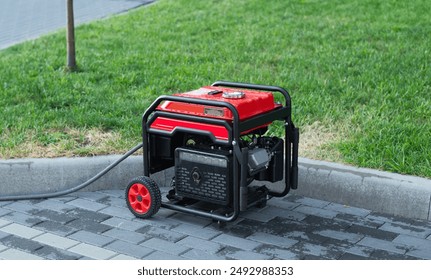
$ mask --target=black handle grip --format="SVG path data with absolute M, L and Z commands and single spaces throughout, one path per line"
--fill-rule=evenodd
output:
M 291 99 L 289 94 L 287 90 L 281 87 L 256 84 L 244 83 L 237 82 L 221 81 L 217 81 L 212 84 L 212 86 L 222 86 L 234 88 L 240 88 L 257 90 L 261 90 L 273 92 L 278 92 L 282 93 L 286 101 L 286 107 L 291 108 Z

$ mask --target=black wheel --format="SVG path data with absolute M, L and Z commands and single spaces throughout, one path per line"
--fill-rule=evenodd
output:
M 139 176 L 141 177 L 134 178 L 128 185 L 125 192 L 126 202 L 129 209 L 136 217 L 143 218 L 149 218 L 158 212 L 160 208 L 161 204 L 161 194 L 160 190 L 155 182 L 151 178 L 144 176 Z

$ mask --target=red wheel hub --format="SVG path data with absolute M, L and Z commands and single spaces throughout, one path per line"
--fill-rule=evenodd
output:
M 145 185 L 138 183 L 134 183 L 130 188 L 128 192 L 128 200 L 132 209 L 138 213 L 147 213 L 151 206 L 151 198 L 150 193 Z

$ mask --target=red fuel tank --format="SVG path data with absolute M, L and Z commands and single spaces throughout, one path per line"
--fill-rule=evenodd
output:
M 240 121 L 265 113 L 282 106 L 274 102 L 274 98 L 273 94 L 269 92 L 227 88 L 208 86 L 204 86 L 199 89 L 184 93 L 178 93 L 172 95 L 182 97 L 215 101 L 223 101 L 231 104 L 237 109 Z M 212 118 L 228 120 L 233 120 L 232 112 L 228 108 L 173 101 L 165 101 L 157 107 L 157 110 L 162 111 L 184 114 L 189 115 L 200 116 L 204 118 Z M 227 140 L 228 136 L 227 130 L 222 126 L 175 119 L 159 117 L 151 124 L 151 128 L 170 132 L 174 131 L 176 127 L 180 127 L 200 130 L 209 131 L 214 135 L 216 139 Z M 242 134 L 248 133 L 250 131 L 243 131 Z
M 194 98 L 217 101 L 222 101 L 230 103 L 237 109 L 240 120 L 245 120 L 249 118 L 272 110 L 280 106 L 279 104 L 274 103 L 274 98 L 272 93 L 259 91 L 243 90 L 228 88 L 206 86 L 190 92 L 174 94 L 176 96 Z M 179 113 L 195 115 L 205 117 L 209 117 L 232 120 L 233 116 L 229 109 L 225 108 L 216 107 L 170 101 L 167 101 L 160 105 L 158 109 L 164 111 L 169 111 Z

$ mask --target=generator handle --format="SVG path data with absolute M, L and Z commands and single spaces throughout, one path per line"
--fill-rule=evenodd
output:
M 144 113 L 142 117 L 142 134 L 144 141 L 143 140 L 144 162 L 144 175 L 149 177 L 149 165 L 147 153 L 144 151 L 148 151 L 148 138 L 147 140 L 148 133 L 146 124 L 149 117 L 156 109 L 162 101 L 174 101 L 178 102 L 196 104 L 212 106 L 219 107 L 224 107 L 231 111 L 233 116 L 232 128 L 232 134 L 229 143 L 233 145 L 234 149 L 238 147 L 238 143 L 240 142 L 239 119 L 239 115 L 238 111 L 235 106 L 227 102 L 222 101 L 218 101 L 198 99 L 193 98 L 169 95 L 162 95 L 157 98 L 148 108 Z
M 260 90 L 273 92 L 277 92 L 282 93 L 286 101 L 286 107 L 291 108 L 291 98 L 289 92 L 285 89 L 281 87 L 256 84 L 244 83 L 237 82 L 221 81 L 217 81 L 212 84 L 212 86 L 224 86 L 234 88 L 240 88 L 256 90 Z

